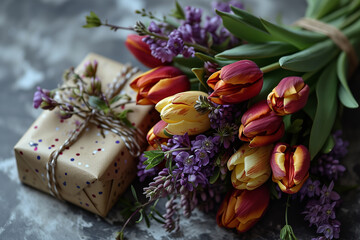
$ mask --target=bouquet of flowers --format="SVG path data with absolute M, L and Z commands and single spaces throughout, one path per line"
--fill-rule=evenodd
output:
M 163 224 L 167 231 L 176 231 L 179 227 L 179 216 L 190 217 L 193 209 L 197 208 L 207 211 L 217 209 L 217 222 L 219 226 L 236 230 L 240 233 L 247 231 L 264 215 L 271 200 L 287 197 L 285 214 L 286 224 L 280 232 L 280 239 L 297 239 L 286 216 L 290 201 L 304 201 L 304 217 L 320 236 L 313 239 L 339 239 L 340 223 L 336 218 L 336 210 L 339 206 L 340 195 L 333 190 L 337 179 L 347 170 L 339 161 L 346 155 L 348 143 L 342 139 L 339 124 L 335 124 L 341 115 L 342 107 L 357 108 L 357 104 L 346 81 L 356 69 L 360 37 L 360 0 L 308 0 L 307 16 L 290 26 L 278 25 L 257 17 L 246 11 L 241 3 L 235 1 L 214 3 L 215 15 L 203 17 L 201 9 L 188 6 L 183 8 L 177 1 L 175 10 L 168 16 L 159 18 L 144 9 L 135 12 L 151 20 L 146 24 L 140 21 L 130 28 L 113 25 L 103 21 L 93 12 L 87 18 L 86 28 L 106 26 L 113 30 L 131 30 L 137 32 L 127 37 L 126 46 L 140 62 L 153 69 L 135 78 L 130 86 L 138 92 L 136 102 L 143 105 L 154 104 L 162 119 L 147 133 L 148 150 L 141 155 L 138 166 L 139 181 L 150 181 L 143 191 L 148 199 L 147 203 L 140 203 L 133 188 L 135 204 L 124 203 L 127 207 L 124 211 L 129 217 L 124 226 L 137 214 L 148 223 L 151 218 Z M 156 208 L 159 198 L 168 197 L 165 214 L 159 213 Z M 123 228 L 117 238 L 123 238 Z

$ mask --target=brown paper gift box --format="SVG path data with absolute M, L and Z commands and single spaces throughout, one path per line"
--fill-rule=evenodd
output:
M 120 194 L 124 192 L 136 175 L 136 159 L 130 154 L 119 136 L 108 131 L 104 131 L 105 139 L 101 134 L 99 128 L 90 124 L 71 147 L 62 152 L 57 161 L 56 172 L 55 176 L 58 184 L 59 191 L 63 199 L 101 216 L 105 216 L 117 200 Z M 14 147 L 20 181 L 24 183 L 43 191 L 49 193 L 46 167 L 50 154 L 66 141 L 69 135 L 76 127 L 76 122 L 80 119 L 74 116 L 66 120 L 59 119 L 58 112 L 54 111 L 44 111 Z M 101 80 L 103 88 L 113 80 L 124 65 L 95 54 L 89 54 L 77 68 L 76 72 L 81 73 L 85 62 L 95 60 L 99 62 L 97 74 Z M 134 112 L 128 114 L 129 120 L 145 134 L 155 122 L 155 118 L 152 106 L 138 106 L 134 104 L 128 104 L 126 108 L 131 108 Z M 136 100 L 136 93 L 126 84 L 122 91 Z M 147 147 L 144 142 L 141 147 Z

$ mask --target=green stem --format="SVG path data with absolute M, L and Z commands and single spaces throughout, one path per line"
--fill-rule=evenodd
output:
M 280 66 L 279 62 L 276 62 L 274 63 L 261 68 L 260 70 L 264 73 L 266 73 L 276 70 L 280 68 Z
M 287 219 L 288 211 L 289 203 L 290 195 L 288 194 L 286 205 L 285 214 L 285 221 L 286 225 L 290 225 L 288 223 L 288 217 Z
M 110 28 L 110 29 L 115 31 L 121 29 L 121 30 L 125 30 L 134 31 L 134 28 L 130 27 L 124 27 L 111 24 L 107 23 L 107 20 L 104 24 L 103 22 L 102 25 Z

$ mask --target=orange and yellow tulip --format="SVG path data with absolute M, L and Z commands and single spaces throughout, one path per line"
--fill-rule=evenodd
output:
M 155 108 L 160 114 L 161 119 L 167 123 L 165 130 L 168 134 L 175 135 L 182 135 L 186 133 L 190 135 L 196 135 L 206 131 L 210 128 L 210 121 L 207 113 L 200 113 L 195 110 L 194 106 L 199 96 L 203 96 L 207 97 L 208 94 L 198 91 L 185 91 L 166 98 L 162 100 L 156 104 Z
M 162 120 L 161 120 L 151 128 L 147 134 L 146 138 L 149 144 L 150 145 L 156 149 L 157 149 L 158 145 L 161 144 L 166 144 L 166 142 L 169 137 L 170 136 L 165 135 L 165 128 L 167 125 L 167 123 Z
M 221 205 L 217 213 L 216 219 L 217 223 L 220 227 L 231 228 L 236 228 L 238 232 L 245 232 L 255 225 L 255 224 L 264 214 L 269 204 L 270 196 L 269 189 L 264 185 L 252 191 L 246 190 L 234 190 L 228 193 Z
M 207 81 L 207 84 L 214 90 L 208 98 L 213 102 L 219 104 L 233 104 L 242 102 L 251 98 L 259 94 L 263 84 L 263 73 L 255 63 L 249 60 L 242 60 L 225 66 L 218 71 L 212 74 Z
M 240 140 L 250 142 L 249 145 L 251 147 L 258 147 L 267 145 L 273 143 L 277 141 L 283 136 L 284 132 L 284 124 L 281 116 L 276 115 L 269 107 L 265 100 L 250 107 L 243 115 L 241 121 L 242 124 L 239 129 L 239 136 Z
M 150 68 L 153 68 L 164 65 L 161 61 L 161 60 L 156 58 L 152 56 L 151 51 L 149 47 L 146 43 L 141 40 L 147 36 L 140 36 L 136 34 L 132 34 L 127 37 L 125 44 L 129 51 L 134 55 L 137 60 L 146 66 Z
M 281 190 L 286 193 L 291 194 L 298 192 L 307 179 L 309 175 L 308 171 L 310 166 L 310 154 L 308 150 L 305 146 L 301 145 L 295 146 L 291 146 L 285 143 L 278 143 L 274 148 L 270 162 L 273 174 L 272 179 L 275 183 L 277 183 Z
M 308 85 L 306 85 L 301 77 L 287 77 L 282 79 L 279 84 L 275 87 L 269 95 L 268 94 L 267 101 L 269 106 L 276 114 L 281 116 L 290 114 L 294 113 L 303 108 L 306 104 L 310 89 Z
M 190 89 L 190 84 L 188 78 L 178 69 L 174 67 L 170 66 L 161 66 L 153 69 L 142 74 L 133 80 L 130 85 L 134 90 L 138 92 L 136 102 L 141 105 L 148 105 L 155 104 L 165 98 L 177 93 L 186 91 Z
M 231 174 L 231 179 L 233 187 L 237 189 L 242 189 L 253 190 L 257 188 L 267 181 L 271 174 L 270 161 L 271 154 L 273 149 L 273 145 L 269 145 L 261 147 L 255 148 L 250 148 L 247 144 L 243 144 L 236 153 L 231 156 L 227 163 L 228 169 L 233 172 Z

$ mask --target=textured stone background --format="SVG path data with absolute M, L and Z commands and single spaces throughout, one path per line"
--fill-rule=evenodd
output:
M 113 239 L 121 224 L 121 219 L 118 213 L 119 206 L 115 207 L 105 220 L 69 204 L 60 202 L 47 195 L 20 184 L 17 174 L 12 148 L 41 111 L 32 109 L 32 97 L 37 85 L 50 89 L 56 87 L 60 80 L 63 70 L 71 66 L 76 66 L 88 52 L 98 53 L 121 62 L 137 63 L 122 45 L 128 32 L 111 32 L 107 29 L 82 29 L 85 17 L 91 9 L 103 18 L 107 17 L 111 22 L 125 26 L 132 26 L 138 17 L 133 13 L 135 9 L 147 8 L 160 15 L 172 8 L 174 2 L 166 0 L 157 1 L 123 0 L 114 1 L 56 0 L 0 0 L 0 113 L 0 239 Z M 205 214 L 196 211 L 190 220 L 182 220 L 182 231 L 169 235 L 158 225 L 154 224 L 150 230 L 143 224 L 128 228 L 127 235 L 130 239 L 234 239 L 237 235 L 219 228 L 215 224 L 214 214 Z M 245 5 L 256 14 L 266 19 L 274 20 L 280 15 L 286 23 L 290 23 L 303 15 L 305 10 L 305 1 L 271 0 L 247 0 Z M 350 172 L 343 179 L 344 184 L 359 183 L 360 171 L 359 157 L 360 149 L 360 115 L 358 110 L 344 110 L 344 135 L 351 143 L 349 155 L 345 160 Z M 345 195 L 343 204 L 338 215 L 343 224 L 342 228 L 341 239 L 359 239 L 360 233 L 360 192 L 357 190 Z M 273 204 L 265 216 L 252 231 L 240 238 L 245 239 L 278 239 L 278 234 L 283 222 L 284 209 L 282 201 Z M 312 235 L 296 208 L 291 208 L 290 222 L 296 225 L 295 232 L 300 239 L 310 239 Z M 180 1 L 182 5 L 202 6 L 208 9 L 208 0 Z M 357 99 L 359 99 L 360 79 L 359 73 L 352 83 Z

